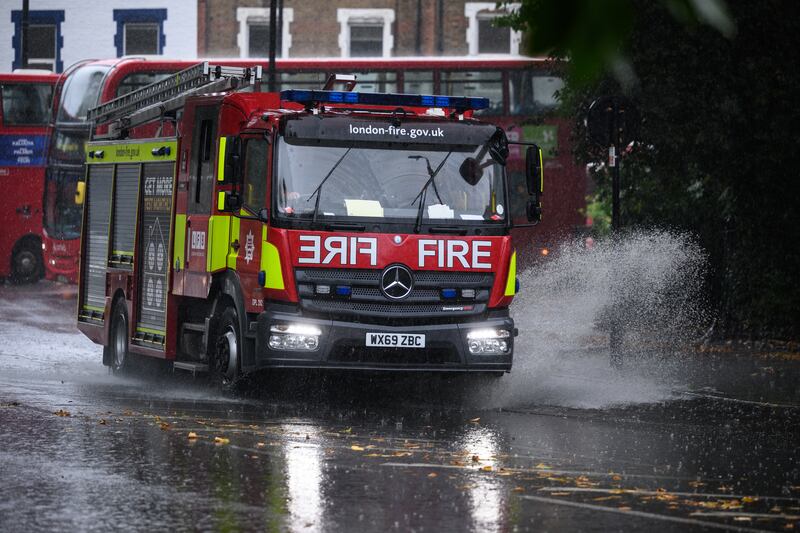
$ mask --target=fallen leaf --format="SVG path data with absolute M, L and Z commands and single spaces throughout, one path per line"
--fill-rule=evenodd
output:
M 736 516 L 732 519 L 734 519 L 734 521 L 743 521 L 749 522 L 752 520 L 751 517 L 743 516 Z
M 519 486 L 518 486 L 511 490 L 514 492 L 523 492 L 526 490 L 523 487 Z
M 198 437 L 197 433 L 193 432 L 189 432 L 187 436 L 188 439 L 197 439 Z
M 491 465 L 486 465 L 481 468 L 482 471 L 492 471 L 493 469 Z
M 758 498 L 757 497 L 745 496 L 741 498 L 742 503 L 752 503 L 758 500 Z
M 552 492 L 548 494 L 551 496 L 568 496 L 572 494 L 569 492 Z
M 620 499 L 620 496 L 605 496 L 601 497 L 597 497 L 592 500 L 596 501 L 605 501 L 617 499 Z
M 692 481 L 688 483 L 691 487 L 696 488 L 702 487 L 706 485 L 706 483 L 699 481 Z
M 617 475 L 613 475 L 612 478 L 612 480 L 616 481 L 620 481 L 622 479 L 621 476 Z
M 227 444 L 231 441 L 227 438 L 223 437 L 215 436 L 214 440 L 215 444 L 223 445 Z
M 420 445 L 419 445 L 406 442 L 403 445 L 404 448 L 411 449 L 419 449 L 420 447 Z
M 349 427 L 341 431 L 341 433 L 350 434 L 352 433 L 352 427 Z
M 474 462 L 478 462 L 480 461 L 480 457 L 477 455 L 473 455 L 472 457 L 472 461 Z
M 469 422 L 475 424 L 479 423 L 480 419 L 480 417 L 477 418 L 471 419 L 470 418 Z
M 462 466 L 460 467 L 466 466 L 466 463 L 462 462 L 464 461 L 455 460 L 451 460 L 449 464 L 451 465 L 458 466 Z
M 438 474 L 434 472 L 432 472 L 427 475 L 428 478 L 434 478 L 438 476 Z
M 257 447 L 261 448 L 266 446 L 267 445 L 263 442 L 257 442 L 256 445 Z
M 67 417 L 71 416 L 70 412 L 67 411 L 63 409 L 59 409 L 59 410 L 53 413 L 54 414 L 57 416 L 62 417 Z
M 170 427 L 170 424 L 166 422 L 160 422 L 159 426 L 161 430 L 167 431 Z
M 357 445 L 353 445 L 349 448 L 354 451 L 362 451 L 366 450 L 362 447 Z
M 552 467 L 543 463 L 538 463 L 535 468 L 540 469 L 551 469 Z
M 622 506 L 618 507 L 618 510 L 623 511 L 630 511 L 631 509 L 631 507 L 625 506 Z
M 106 425 L 107 423 L 108 422 L 104 419 L 100 419 L 99 424 L 102 425 Z
M 396 457 L 406 457 L 411 456 L 411 453 L 407 452 L 394 452 L 393 456 Z

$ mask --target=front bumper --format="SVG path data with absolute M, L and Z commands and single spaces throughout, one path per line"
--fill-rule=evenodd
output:
M 512 365 L 513 353 L 514 321 L 507 316 L 476 321 L 438 324 L 393 326 L 342 321 L 332 319 L 307 317 L 298 312 L 272 309 L 267 309 L 258 316 L 256 339 L 256 368 L 321 368 L 393 371 L 458 372 L 509 372 Z M 270 326 L 277 324 L 294 324 L 313 325 L 321 330 L 318 348 L 314 351 L 273 350 L 269 346 Z M 510 332 L 508 353 L 497 355 L 478 355 L 470 353 L 467 343 L 468 331 L 487 328 L 502 328 Z M 378 348 L 366 346 L 366 333 L 415 334 L 424 334 L 426 338 L 426 348 Z

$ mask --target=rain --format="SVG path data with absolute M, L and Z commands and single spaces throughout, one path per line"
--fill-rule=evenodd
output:
M 0 51 L 0 184 L 8 190 L 0 217 L 0 503 L 0 531 L 198 530 L 203 531 L 555 531 L 658 530 L 791 531 L 800 526 L 800 350 L 794 214 L 797 184 L 776 191 L 761 175 L 740 184 L 752 154 L 780 186 L 792 158 L 769 151 L 787 132 L 741 134 L 738 113 L 792 114 L 783 101 L 800 88 L 786 58 L 776 57 L 775 107 L 756 100 L 748 111 L 728 60 L 743 53 L 747 81 L 762 75 L 759 51 L 741 48 L 763 33 L 745 23 L 755 16 L 773 38 L 764 48 L 797 46 L 792 7 L 777 1 L 761 12 L 750 2 L 624 3 L 600 12 L 591 0 L 577 1 L 570 11 L 551 1 L 501 5 L 467 2 L 313 3 L 321 17 L 314 36 L 308 5 L 290 0 L 269 0 L 254 8 L 231 1 L 161 1 L 143 10 L 114 0 L 97 12 L 58 1 L 21 0 L 0 8 L 2 34 L 15 35 Z M 69 22 L 107 19 L 90 58 L 68 41 L 81 35 Z M 707 56 L 706 70 L 685 66 L 695 89 L 676 77 L 694 52 Z M 706 114 L 706 102 L 721 86 L 735 94 Z M 174 26 L 186 8 L 190 29 Z M 128 67 L 136 75 L 114 81 Z

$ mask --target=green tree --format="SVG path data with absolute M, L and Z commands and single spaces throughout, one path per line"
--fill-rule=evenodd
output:
M 729 7 L 719 1 L 581 0 L 528 0 L 507 22 L 528 32 L 530 51 L 568 59 L 570 74 L 562 99 L 566 113 L 575 117 L 576 157 L 582 162 L 602 160 L 602 151 L 586 142 L 582 123 L 589 102 L 601 95 L 625 93 L 638 107 L 642 120 L 636 142 L 625 155 L 622 171 L 622 216 L 625 225 L 672 227 L 693 232 L 711 256 L 710 286 L 728 333 L 793 336 L 800 334 L 800 254 L 798 247 L 800 220 L 797 204 L 800 199 L 800 143 L 796 108 L 800 102 L 800 3 L 786 0 L 738 0 Z M 610 181 L 605 174 L 597 173 L 599 204 L 609 197 Z

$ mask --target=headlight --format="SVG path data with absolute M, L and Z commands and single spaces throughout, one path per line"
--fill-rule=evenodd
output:
M 274 324 L 270 326 L 270 336 L 268 342 L 269 347 L 274 350 L 311 351 L 317 350 L 319 346 L 319 338 L 322 332 L 318 327 L 306 324 Z
M 470 353 L 474 355 L 500 355 L 508 353 L 510 349 L 510 343 L 509 339 L 511 335 L 509 331 L 505 329 L 500 329 L 489 328 L 469 331 L 467 335 L 467 342 Z

